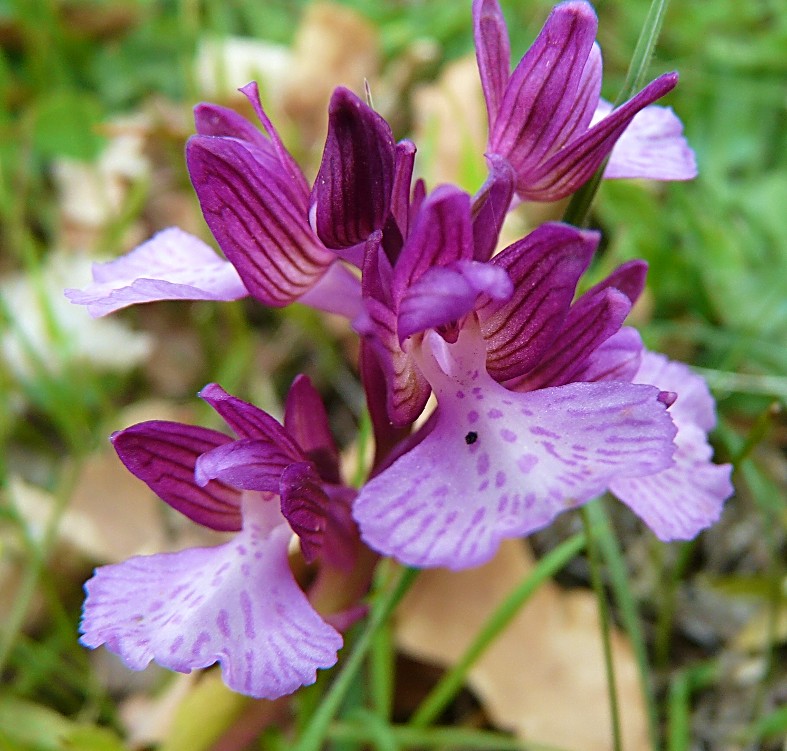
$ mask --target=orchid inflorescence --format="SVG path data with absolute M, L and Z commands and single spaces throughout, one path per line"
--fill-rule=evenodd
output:
M 413 181 L 416 148 L 410 140 L 395 142 L 388 122 L 345 87 L 332 94 L 322 163 L 311 188 L 261 106 L 255 83 L 243 87 L 263 130 L 224 106 L 201 104 L 195 109 L 196 131 L 185 148 L 188 168 L 202 211 L 226 261 L 199 239 L 176 228 L 165 229 L 121 259 L 95 266 L 93 284 L 66 294 L 97 317 L 135 303 L 169 299 L 234 300 L 247 296 L 277 308 L 297 302 L 345 316 L 361 338 L 359 366 L 377 448 L 369 479 L 357 490 L 342 482 L 338 454 L 319 395 L 306 376 L 298 376 L 288 393 L 283 423 L 211 383 L 199 393 L 235 434 L 164 421 L 141 422 L 111 438 L 121 461 L 172 507 L 206 528 L 237 533 L 231 541 L 218 547 L 147 556 L 100 568 L 86 586 L 82 643 L 92 648 L 104 644 L 136 670 L 152 661 L 183 673 L 219 662 L 229 688 L 256 697 L 277 698 L 315 680 L 316 670 L 335 664 L 342 630 L 365 613 L 360 603 L 376 553 L 410 566 L 460 569 L 488 562 L 504 538 L 524 536 L 546 526 L 560 513 L 611 490 L 663 540 L 689 539 L 716 520 L 731 490 L 729 465 L 713 465 L 707 435 L 715 423 L 714 402 L 703 380 L 685 366 L 648 351 L 625 319 L 645 286 L 646 262 L 631 260 L 576 298 L 577 287 L 599 244 L 600 233 L 549 222 L 495 253 L 506 212 L 521 201 L 555 201 L 573 194 L 604 164 L 605 176 L 682 180 L 695 176 L 694 156 L 671 109 L 652 105 L 678 83 L 676 73 L 662 75 L 616 109 L 600 99 L 601 63 L 595 12 L 586 1 L 572 0 L 555 7 L 536 40 L 511 74 L 507 32 L 497 0 L 473 0 L 477 60 L 488 113 L 487 180 L 474 196 L 450 184 L 429 191 L 421 179 Z M 315 574 L 302 590 L 287 563 L 293 534 Z

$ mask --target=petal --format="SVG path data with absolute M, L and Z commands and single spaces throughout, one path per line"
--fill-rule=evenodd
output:
M 415 160 L 416 146 L 410 141 L 406 139 L 396 144 L 395 172 L 391 200 L 391 213 L 403 238 L 409 234 L 410 195 L 412 188 L 412 178 Z
M 350 271 L 344 263 L 338 261 L 329 265 L 327 270 L 315 285 L 298 298 L 298 302 L 313 308 L 346 317 L 351 321 L 361 314 L 362 310 L 361 285 L 358 277 Z
M 263 151 L 273 154 L 274 150 L 270 141 L 248 120 L 232 109 L 211 103 L 201 103 L 194 108 L 194 115 L 196 130 L 199 135 L 231 137 L 253 144 Z
M 294 438 L 309 460 L 315 464 L 323 480 L 336 484 L 340 483 L 339 460 L 339 452 L 333 437 L 323 401 L 307 376 L 300 374 L 294 379 L 286 398 L 284 418 L 284 430 Z
M 198 238 L 172 226 L 162 231 L 129 253 L 115 260 L 93 266 L 94 282 L 82 290 L 68 289 L 65 294 L 72 303 L 86 305 L 92 316 L 99 317 L 134 304 L 163 300 L 205 300 L 228 301 L 243 298 L 249 293 L 232 264 L 220 258 L 212 248 Z
M 634 511 L 662 541 L 689 540 L 719 519 L 725 500 L 733 494 L 733 488 L 730 479 L 732 468 L 730 464 L 716 465 L 711 462 L 712 448 L 708 445 L 704 431 L 694 424 L 679 426 L 674 457 L 675 465 L 655 474 L 644 477 L 615 479 L 611 484 L 610 490 Z
M 678 77 L 676 73 L 669 73 L 661 76 L 578 138 L 574 139 L 530 174 L 527 179 L 518 183 L 518 193 L 523 199 L 539 201 L 555 201 L 572 193 L 588 180 L 610 152 L 618 139 L 638 112 L 673 89 L 677 83 Z
M 121 461 L 137 477 L 145 482 L 162 500 L 194 521 L 204 526 L 221 531 L 235 531 L 241 528 L 240 493 L 235 489 L 214 481 L 201 487 L 196 484 L 194 476 L 196 462 L 202 454 L 231 441 L 230 437 L 213 430 L 179 423 L 162 421 L 150 421 L 135 425 L 113 434 L 112 443 Z
M 326 525 L 326 517 L 329 500 L 312 465 L 306 461 L 288 466 L 281 475 L 280 490 L 282 513 L 300 539 L 301 549 L 307 563 L 313 563 L 321 551 Z
M 486 158 L 491 170 L 487 179 L 473 199 L 472 214 L 473 239 L 474 245 L 474 259 L 478 261 L 488 261 L 492 256 L 496 248 L 501 230 L 513 198 L 515 177 L 511 166 L 505 158 L 495 154 L 490 154 Z
M 314 226 L 319 237 L 329 248 L 345 248 L 366 240 L 371 233 L 383 227 L 389 210 L 395 170 L 395 142 L 389 125 L 382 117 L 346 88 L 338 87 L 332 96 L 329 108 L 328 131 L 321 164 L 314 185 L 311 201 L 315 205 Z
M 591 295 L 587 293 L 574 303 L 552 345 L 543 353 L 540 363 L 521 378 L 507 385 L 518 390 L 532 390 L 549 386 L 559 386 L 575 380 L 585 367 L 587 361 L 600 346 L 620 329 L 632 306 L 628 297 L 617 289 L 609 288 Z
M 240 439 L 220 446 L 201 455 L 195 465 L 195 480 L 200 485 L 205 485 L 214 480 L 242 489 L 278 493 L 280 479 L 284 470 L 293 463 L 292 455 L 271 441 L 255 439 Z
M 411 232 L 394 268 L 393 297 L 395 301 L 401 300 L 407 289 L 429 269 L 436 266 L 446 266 L 455 261 L 473 259 L 473 238 L 469 195 L 453 186 L 443 185 L 434 190 L 424 201 L 417 215 Z
M 281 448 L 294 462 L 303 460 L 303 455 L 297 444 L 287 432 L 273 417 L 254 405 L 229 394 L 218 384 L 213 383 L 204 387 L 198 395 L 212 407 L 241 438 L 262 439 Z
M 581 369 L 573 375 L 573 380 L 579 382 L 586 382 L 607 380 L 633 382 L 647 382 L 639 379 L 635 380 L 635 376 L 639 368 L 644 349 L 640 335 L 636 330 L 630 327 L 624 327 L 596 348 L 586 360 Z
M 287 551 L 290 531 L 274 502 L 266 501 L 255 495 L 244 503 L 244 529 L 230 543 L 210 549 L 190 549 L 175 553 L 133 558 L 121 564 L 100 567 L 86 586 L 87 593 L 81 626 L 83 645 L 93 648 L 102 644 L 121 657 L 128 667 L 140 671 L 152 660 L 165 667 L 185 673 L 220 662 L 225 683 L 233 690 L 258 698 L 274 699 L 316 681 L 316 670 L 334 665 L 342 637 L 315 612 L 296 583 L 288 566 Z
M 671 391 L 678 394 L 677 400 L 669 410 L 680 431 L 686 425 L 695 425 L 707 432 L 713 429 L 716 424 L 715 402 L 704 379 L 682 363 L 670 360 L 662 354 L 644 351 L 639 369 L 633 378 L 634 382 L 652 384 L 665 391 Z
M 522 189 L 530 182 L 530 172 L 564 144 L 567 138 L 578 126 L 578 119 L 589 123 L 596 101 L 592 101 L 593 91 L 597 96 L 600 85 L 600 71 L 595 63 L 588 65 L 597 29 L 597 18 L 591 6 L 585 2 L 565 2 L 554 8 L 537 38 L 515 69 L 507 86 L 497 119 L 490 133 L 489 150 L 507 158 L 515 168 Z
M 424 440 L 362 488 L 353 508 L 364 541 L 376 550 L 412 566 L 445 566 L 456 569 L 477 565 L 491 558 L 502 538 L 524 535 L 546 526 L 558 513 L 585 502 L 607 488 L 614 478 L 651 474 L 670 465 L 675 429 L 654 387 L 617 383 L 575 384 L 520 394 L 507 391 L 483 372 L 483 346 L 478 331 L 465 330 L 453 346 L 427 333 L 427 341 L 442 351 L 430 364 L 428 351 L 423 350 L 423 365 L 438 396 L 435 427 Z
M 648 264 L 644 260 L 634 259 L 619 266 L 607 277 L 598 284 L 588 290 L 585 294 L 593 295 L 605 289 L 612 288 L 619 290 L 628 298 L 633 305 L 639 298 L 645 286 L 648 268 Z
M 475 261 L 458 261 L 446 267 L 434 267 L 426 271 L 405 293 L 400 305 L 397 328 L 400 342 L 413 334 L 421 332 L 429 328 L 438 328 L 458 321 L 475 308 L 480 295 L 484 293 L 493 300 L 506 300 L 511 296 L 513 289 L 509 276 L 502 267 Z
M 490 130 L 497 117 L 509 76 L 510 68 L 510 45 L 505 20 L 497 0 L 474 0 L 472 8 L 474 38 L 477 62 L 487 108 Z
M 195 136 L 187 143 L 187 160 L 189 173 L 207 223 L 225 254 L 235 267 L 250 293 L 268 305 L 281 306 L 293 302 L 315 284 L 336 256 L 323 247 L 310 228 L 306 212 L 302 211 L 287 174 L 263 169 L 251 146 L 235 139 Z
M 670 107 L 650 105 L 639 112 L 617 141 L 612 151 L 604 173 L 604 178 L 643 178 L 655 180 L 688 180 L 696 177 L 697 171 L 695 155 L 684 136 L 682 123 Z M 611 103 L 600 100 L 593 121 L 600 121 L 612 111 Z
M 498 381 L 520 376 L 533 368 L 549 347 L 554 345 L 555 338 L 565 319 L 575 292 L 578 279 L 587 267 L 599 241 L 599 233 L 582 231 L 565 224 L 546 223 L 493 258 L 492 263 L 506 270 L 514 286 L 514 294 L 504 302 L 491 300 L 478 311 L 482 330 L 487 346 L 487 371 Z

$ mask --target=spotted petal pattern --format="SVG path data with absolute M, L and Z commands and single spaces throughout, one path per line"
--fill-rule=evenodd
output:
M 580 504 L 603 492 L 614 478 L 652 474 L 670 465 L 675 429 L 655 387 L 616 383 L 578 383 L 526 393 L 512 393 L 493 381 L 483 369 L 483 344 L 477 328 L 463 330 L 456 344 L 450 346 L 434 334 L 427 335 L 421 363 L 438 397 L 435 427 L 425 439 L 362 488 L 353 509 L 364 540 L 376 550 L 413 566 L 443 566 L 458 569 L 480 564 L 492 557 L 501 539 L 528 534 L 547 525 L 560 512 Z
M 232 689 L 254 697 L 274 699 L 315 681 L 317 669 L 333 666 L 343 638 L 315 612 L 293 578 L 287 559 L 287 546 L 291 533 L 276 504 L 252 493 L 244 499 L 244 529 L 228 544 L 208 549 L 191 549 L 173 553 L 133 558 L 123 563 L 99 568 L 86 586 L 87 594 L 81 627 L 83 645 L 94 647 L 104 644 L 134 670 L 144 669 L 152 659 L 166 668 L 187 673 L 220 662 L 225 683 Z

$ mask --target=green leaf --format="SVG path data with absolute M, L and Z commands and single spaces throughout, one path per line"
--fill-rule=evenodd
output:
M 33 140 L 36 150 L 44 157 L 55 157 L 59 156 L 88 161 L 94 159 L 98 154 L 104 142 L 98 131 L 98 125 L 103 121 L 103 112 L 98 100 L 89 94 L 65 90 L 56 90 L 41 99 L 34 112 Z

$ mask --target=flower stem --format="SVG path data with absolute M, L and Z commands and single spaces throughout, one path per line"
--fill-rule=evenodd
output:
M 592 525 L 593 521 L 586 505 L 580 510 L 587 537 L 587 547 L 592 585 L 597 597 L 605 667 L 607 676 L 607 684 L 611 718 L 611 727 L 614 751 L 623 751 L 622 743 L 617 688 L 611 643 L 610 614 L 602 577 L 602 572 L 599 548 Z
M 646 19 L 636 45 L 623 86 L 614 103 L 615 108 L 627 100 L 641 87 L 663 23 L 669 0 L 652 0 Z M 590 208 L 601 183 L 608 159 L 605 159 L 593 176 L 573 195 L 563 217 L 564 222 L 578 226 L 585 224 Z
M 323 743 L 330 724 L 338 710 L 362 664 L 377 631 L 388 619 L 390 615 L 406 593 L 419 573 L 419 569 L 406 568 L 401 571 L 398 581 L 388 590 L 379 594 L 379 599 L 374 603 L 369 620 L 355 644 L 354 648 L 344 665 L 340 673 L 324 697 L 320 705 L 310 719 L 297 743 L 292 747 L 292 751 L 318 751 L 323 747 Z
M 501 604 L 481 629 L 473 642 L 463 655 L 441 679 L 421 704 L 411 718 L 409 727 L 424 728 L 436 719 L 463 686 L 468 672 L 474 663 L 515 616 L 529 598 L 543 582 L 551 577 L 581 551 L 586 543 L 586 534 L 580 533 L 570 538 L 542 558 L 526 578 Z

